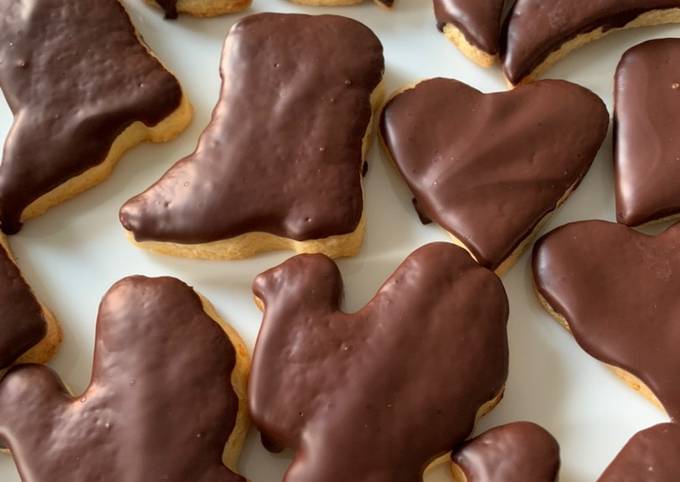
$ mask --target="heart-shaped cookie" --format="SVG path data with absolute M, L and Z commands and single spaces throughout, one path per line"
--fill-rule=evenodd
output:
M 455 241 L 465 246 L 482 265 L 502 272 L 510 266 L 545 218 L 561 204 L 586 174 L 605 137 L 608 126 L 608 114 L 605 106 L 595 94 L 577 85 L 563 81 L 540 81 L 508 92 L 484 94 L 458 81 L 438 78 L 424 81 L 392 98 L 384 109 L 381 121 L 381 135 L 385 146 L 414 195 L 419 210 L 451 234 Z
M 598 482 L 678 482 L 680 475 L 680 426 L 676 424 L 660 424 L 635 434 L 621 451 L 598 480 Z
M 257 277 L 254 283 L 255 296 L 264 306 L 264 318 L 255 349 L 249 392 L 250 413 L 271 449 L 293 449 L 297 454 L 283 481 L 338 482 L 360 481 L 383 482 L 420 482 L 426 465 L 464 441 L 471 431 L 477 417 L 487 412 L 499 401 L 507 376 L 508 360 L 506 327 L 508 304 L 502 284 L 493 273 L 475 263 L 465 251 L 449 243 L 434 243 L 416 250 L 397 269 L 368 304 L 356 313 L 344 313 L 340 308 L 342 281 L 338 267 L 323 255 L 299 255 Z
M 616 71 L 615 100 L 615 153 L 617 220 L 628 225 L 637 225 L 675 215 L 680 214 L 680 38 L 652 40 L 639 45 L 627 51 L 623 56 Z
M 537 242 L 534 250 L 533 267 L 536 286 L 541 299 L 550 312 L 569 329 L 580 346 L 591 355 L 613 368 L 634 388 L 665 409 L 673 420 L 680 421 L 680 356 L 678 350 L 680 341 L 680 228 L 677 224 L 658 236 L 648 236 L 623 225 L 600 221 L 587 221 L 565 225 L 553 231 Z
M 438 27 L 445 35 L 451 41 L 460 49 L 463 54 L 482 67 L 489 67 L 494 63 L 498 55 L 500 46 L 502 17 L 504 10 L 505 0 L 434 0 L 434 10 Z
M 513 84 L 534 79 L 553 64 L 572 51 L 590 42 L 598 39 L 616 30 L 630 28 L 680 22 L 680 0 L 517 0 L 507 23 L 507 36 L 503 54 L 504 71 L 508 80 Z
M 454 481 L 459 482 L 556 482 L 560 466 L 560 451 L 559 444 L 551 434 L 538 425 L 530 422 L 516 422 L 494 428 L 467 442 L 452 452 Z

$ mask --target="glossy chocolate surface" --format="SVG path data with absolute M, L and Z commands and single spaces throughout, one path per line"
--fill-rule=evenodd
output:
M 677 482 L 680 474 L 680 426 L 673 424 L 660 424 L 638 433 L 630 440 L 598 480 L 598 482 Z
M 502 19 L 504 8 L 505 0 L 433 0 L 435 15 L 439 29 L 442 30 L 446 24 L 452 24 L 462 32 L 468 42 L 486 53 L 493 55 L 499 53 Z
M 361 180 L 362 166 L 362 144 L 372 113 L 370 97 L 382 79 L 384 63 L 381 43 L 367 27 L 349 18 L 328 15 L 258 14 L 244 18 L 232 28 L 225 43 L 221 71 L 223 81 L 221 97 L 213 113 L 212 121 L 202 135 L 195 153 L 179 161 L 153 186 L 124 205 L 120 215 L 122 225 L 140 241 L 151 240 L 189 244 L 204 243 L 226 239 L 250 232 L 264 232 L 298 240 L 310 240 L 351 233 L 358 227 L 363 209 Z
M 425 81 L 393 98 L 384 109 L 381 121 L 381 133 L 390 154 L 415 197 L 420 214 L 437 223 L 464 243 L 482 265 L 494 269 L 510 256 L 521 241 L 531 234 L 539 222 L 554 209 L 571 188 L 576 186 L 587 172 L 607 133 L 608 115 L 603 102 L 591 91 L 564 81 L 540 81 L 507 92 L 486 94 L 455 80 L 438 78 Z
M 14 115 L 14 122 L 6 139 L 0 170 L 0 225 L 5 233 L 15 233 L 20 229 L 22 211 L 34 201 L 69 180 L 104 162 L 115 139 L 130 125 L 138 120 L 152 127 L 174 112 L 181 103 L 182 93 L 179 83 L 142 44 L 123 6 L 116 0 L 13 0 L 0 3 L 0 86 Z
M 324 481 L 421 482 L 423 471 L 429 462 L 465 440 L 472 429 L 479 408 L 502 392 L 509 368 L 506 329 L 508 307 L 503 285 L 493 273 L 477 265 L 465 251 L 446 242 L 423 246 L 408 257 L 364 308 L 351 315 L 340 310 L 343 285 L 339 270 L 331 260 L 321 255 L 299 255 L 255 278 L 254 293 L 265 305 L 264 320 L 256 345 L 249 389 L 251 415 L 271 448 L 295 450 L 296 456 L 285 477 L 285 482 Z
M 540 426 L 529 422 L 516 422 L 494 428 L 467 442 L 459 449 L 455 450 L 452 455 L 453 462 L 458 465 L 465 475 L 468 482 L 556 482 L 560 466 L 560 451 L 558 443 L 553 436 Z
M 615 123 L 616 127 L 615 152 L 617 211 L 617 220 L 628 225 L 637 225 L 680 213 L 680 38 L 647 41 L 629 50 L 624 54 L 616 73 L 615 98 Z
M 99 309 L 92 380 L 86 391 L 80 396 L 70 396 L 57 376 L 47 366 L 23 365 L 11 369 L 0 384 L 0 443 L 10 448 L 24 482 L 73 482 L 77 481 L 126 482 L 160 481 L 245 482 L 243 478 L 233 473 L 222 464 L 222 452 L 235 424 L 238 408 L 238 399 L 231 385 L 231 374 L 235 366 L 235 350 L 221 327 L 204 312 L 200 298 L 191 288 L 176 279 L 132 277 L 118 282 L 105 296 Z
M 680 8 L 680 0 L 517 0 L 508 21 L 506 45 L 503 56 L 504 70 L 507 78 L 515 85 L 530 74 L 554 51 L 558 50 L 564 43 L 579 35 L 601 28 L 607 30 L 623 27 L 644 13 L 659 9 Z
M 657 397 L 673 420 L 680 421 L 680 386 L 678 379 L 680 360 L 677 348 L 680 341 L 680 223 L 655 237 L 645 235 L 623 225 L 599 221 L 587 221 L 565 225 L 548 234 L 536 244 L 533 263 L 535 282 L 539 292 L 556 312 L 565 318 L 577 342 L 588 353 L 603 362 L 620 368 L 642 380 Z

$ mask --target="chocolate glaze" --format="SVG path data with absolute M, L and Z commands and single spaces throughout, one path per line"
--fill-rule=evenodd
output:
M 392 99 L 383 110 L 381 132 L 387 148 L 416 199 L 420 211 L 464 242 L 482 265 L 496 269 L 534 229 L 540 220 L 553 210 L 571 186 L 578 184 L 589 168 L 607 132 L 608 114 L 602 101 L 590 91 L 565 81 L 541 81 L 506 92 L 486 95 L 458 81 L 438 78 L 422 82 Z
M 501 28 L 505 0 L 434 0 L 434 9 L 438 27 L 441 31 L 446 24 L 451 24 L 462 31 L 467 41 L 488 54 L 494 55 L 499 52 Z
M 5 142 L 3 158 L 0 164 L 0 220 L 2 231 L 15 234 L 21 227 L 21 213 L 32 202 L 70 179 L 103 162 L 114 140 L 132 123 L 138 120 L 152 127 L 177 109 L 182 99 L 180 84 L 147 50 L 137 37 L 136 31 L 122 5 L 116 0 L 17 0 L 1 2 L 0 7 L 0 86 L 14 115 L 14 123 Z
M 615 148 L 617 220 L 628 225 L 636 225 L 675 214 L 680 213 L 680 39 L 662 39 L 643 43 L 627 51 L 620 62 L 616 74 L 615 97 Z
M 321 255 L 299 255 L 255 278 L 254 293 L 266 306 L 262 327 L 256 345 L 249 389 L 250 411 L 257 426 L 275 448 L 292 448 L 297 454 L 283 481 L 289 482 L 345 482 L 349 481 L 400 482 L 421 482 L 423 470 L 430 460 L 462 442 L 472 430 L 478 408 L 502 392 L 509 368 L 506 329 L 508 306 L 503 286 L 494 274 L 476 264 L 465 251 L 446 242 L 424 246 L 409 256 L 363 309 L 350 315 L 339 310 L 343 287 L 339 270 L 331 260 Z
M 0 244 L 0 369 L 6 368 L 32 347 L 42 340 L 46 334 L 47 324 L 43 314 L 42 309 L 25 280 L 5 249 Z
M 362 142 L 371 117 L 370 95 L 381 81 L 384 65 L 382 45 L 365 25 L 344 17 L 273 14 L 259 14 L 247 17 L 232 28 L 225 43 L 221 71 L 223 82 L 220 100 L 194 154 L 179 161 L 153 186 L 124 205 L 120 215 L 121 222 L 139 241 L 152 240 L 190 244 L 211 242 L 257 231 L 300 240 L 315 239 L 354 232 L 360 222 L 363 208 L 361 181 L 362 162 Z
M 570 224 L 557 229 L 538 241 L 534 251 L 533 268 L 537 289 L 555 311 L 566 319 L 576 340 L 584 350 L 602 362 L 621 368 L 642 380 L 655 394 L 673 420 L 680 421 L 680 385 L 677 380 L 680 363 L 677 348 L 680 340 L 680 223 L 655 237 L 647 236 L 623 225 L 599 221 L 589 221 Z
M 623 27 L 642 14 L 652 10 L 676 8 L 680 7 L 680 0 L 517 0 L 508 21 L 506 45 L 503 53 L 504 71 L 507 78 L 515 85 L 530 74 L 554 51 L 558 50 L 564 43 L 581 34 L 588 33 L 601 27 L 606 30 Z
M 494 428 L 467 442 L 452 454 L 453 461 L 460 467 L 469 482 L 556 482 L 560 466 L 560 446 L 553 436 L 540 426 L 529 422 L 517 422 Z
M 635 434 L 597 481 L 599 482 L 677 482 L 680 472 L 680 426 L 673 424 L 660 424 Z
M 165 19 L 177 19 L 178 17 L 177 4 L 178 0 L 155 0 L 161 7 L 165 12 Z
M 92 382 L 82 396 L 71 397 L 55 374 L 45 366 L 25 365 L 12 368 L 0 384 L 0 442 L 11 449 L 22 479 L 27 482 L 63 482 L 86 481 L 115 482 L 170 481 L 245 482 L 222 465 L 222 452 L 235 424 L 239 401 L 231 386 L 231 374 L 235 366 L 235 350 L 220 326 L 203 311 L 201 301 L 191 288 L 176 279 L 132 277 L 118 282 L 103 299 L 98 318 Z

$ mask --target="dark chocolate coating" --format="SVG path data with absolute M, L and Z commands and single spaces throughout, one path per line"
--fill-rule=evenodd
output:
M 616 73 L 615 98 L 615 149 L 617 220 L 628 225 L 638 225 L 657 219 L 680 213 L 680 39 L 674 38 L 648 41 L 630 49 L 624 54 Z
M 576 340 L 585 351 L 602 362 L 618 367 L 638 377 L 652 390 L 673 420 L 680 421 L 680 384 L 678 380 L 680 361 L 677 348 L 680 343 L 680 225 L 675 225 L 656 237 L 645 235 L 623 225 L 599 221 L 585 221 L 566 225 L 555 230 L 537 242 L 534 253 L 533 268 L 537 289 L 555 311 L 565 318 Z
M 507 377 L 508 355 L 506 328 L 508 305 L 502 284 L 493 273 L 475 263 L 465 251 L 446 242 L 426 245 L 409 256 L 365 307 L 353 314 L 341 312 L 342 280 L 337 266 L 324 255 L 299 255 L 255 278 L 254 293 L 265 305 L 264 319 L 257 341 L 249 388 L 249 400 L 252 418 L 272 448 L 292 448 L 297 454 L 283 481 L 288 482 L 421 482 L 423 470 L 435 457 L 449 451 L 468 437 L 481 406 L 501 393 Z
M 362 142 L 372 115 L 370 96 L 381 81 L 384 67 L 382 47 L 376 36 L 365 26 L 348 18 L 327 15 L 257 14 L 245 18 L 235 25 L 228 35 L 223 54 L 221 72 L 223 82 L 220 100 L 194 154 L 177 162 L 156 184 L 124 205 L 120 214 L 121 223 L 140 241 L 150 240 L 194 244 L 223 240 L 249 232 L 264 232 L 298 240 L 310 240 L 351 233 L 358 228 L 363 209 L 361 181 L 362 163 Z
M 46 334 L 47 324 L 40 305 L 29 286 L 3 246 L 0 244 L 0 369 L 6 368 L 14 362 L 23 354 L 42 340 Z
M 92 381 L 85 393 L 78 397 L 70 396 L 55 373 L 45 366 L 23 365 L 12 368 L 0 383 L 0 443 L 10 448 L 24 482 L 143 482 L 158 481 L 245 482 L 243 478 L 234 474 L 222 464 L 223 449 L 234 427 L 238 409 L 238 399 L 230 382 L 236 359 L 235 350 L 221 327 L 204 312 L 200 298 L 191 288 L 176 279 L 132 277 L 116 283 L 102 300 L 98 318 Z
M 503 55 L 504 72 L 510 82 L 517 84 L 530 74 L 554 51 L 558 50 L 564 43 L 581 34 L 588 33 L 601 27 L 605 30 L 623 27 L 645 12 L 660 9 L 680 8 L 680 0 L 517 0 L 508 21 L 506 45 Z
M 182 93 L 179 83 L 148 51 L 140 41 L 128 15 L 118 0 L 5 0 L 0 3 L 0 86 L 14 115 L 14 121 L 5 143 L 0 172 L 0 225 L 5 233 L 15 233 L 21 228 L 21 214 L 28 205 L 53 189 L 104 161 L 115 139 L 130 125 L 137 121 L 153 127 L 180 107 Z
M 421 214 L 436 222 L 464 243 L 483 266 L 496 269 L 535 228 L 542 218 L 553 211 L 571 187 L 577 185 L 588 170 L 604 139 L 608 128 L 608 114 L 603 102 L 593 93 L 577 85 L 562 81 L 540 81 L 503 93 L 484 94 L 458 81 L 439 78 L 425 81 L 393 98 L 383 110 L 381 133 L 390 154 L 415 197 Z
M 531 422 L 516 422 L 494 428 L 467 442 L 459 449 L 455 450 L 452 455 L 453 462 L 459 466 L 465 475 L 468 482 L 556 482 L 560 466 L 560 451 L 559 444 L 551 434 L 541 427 Z
M 505 0 L 433 0 L 435 15 L 439 29 L 442 30 L 446 24 L 452 24 L 462 32 L 468 42 L 488 54 L 493 55 L 499 53 L 502 20 L 504 9 Z
M 680 476 L 680 426 L 673 424 L 659 424 L 636 434 L 626 445 L 598 480 L 598 482 L 677 482 Z
M 178 19 L 177 2 L 179 0 L 155 0 L 161 7 L 165 12 L 165 19 Z

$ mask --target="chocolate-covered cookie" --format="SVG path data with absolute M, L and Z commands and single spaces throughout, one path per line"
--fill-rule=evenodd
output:
M 62 333 L 56 318 L 36 298 L 13 259 L 6 240 L 0 234 L 0 371 L 18 361 L 25 363 L 46 363 L 55 353 L 61 342 Z
M 368 145 L 373 106 L 379 102 L 384 63 L 382 47 L 376 36 L 364 25 L 345 17 L 274 14 L 259 14 L 244 18 L 232 28 L 225 43 L 221 71 L 223 81 L 221 97 L 194 153 L 176 163 L 157 183 L 122 206 L 120 217 L 122 224 L 142 247 L 167 254 L 192 257 L 227 259 L 243 258 L 264 250 L 291 249 L 300 252 L 322 252 L 332 257 L 354 255 L 361 246 L 364 228 L 362 189 L 361 185 L 363 160 Z
M 623 56 L 616 72 L 615 97 L 615 152 L 617 220 L 628 225 L 636 225 L 680 214 L 680 39 L 670 38 L 645 42 L 627 51 Z
M 593 93 L 579 86 L 563 81 L 542 81 L 521 87 L 509 92 L 486 94 L 455 80 L 438 78 L 424 81 L 394 97 L 383 110 L 380 130 L 384 145 L 415 197 L 418 209 L 423 216 L 436 222 L 452 235 L 456 243 L 465 246 L 481 264 L 501 273 L 508 269 L 540 228 L 543 220 L 563 203 L 587 172 L 607 132 L 608 114 L 603 102 Z
M 145 0 L 149 3 L 157 5 L 163 9 L 167 19 L 176 19 L 180 13 L 185 13 L 193 16 L 202 17 L 211 17 L 231 13 L 242 11 L 250 6 L 252 0 Z
M 540 426 L 530 422 L 516 422 L 494 428 L 467 442 L 452 453 L 454 479 L 458 482 L 553 482 L 557 481 L 560 465 L 560 453 L 559 444 L 552 435 Z
M 434 0 L 434 10 L 438 28 L 444 33 L 446 37 L 458 47 L 462 53 L 480 66 L 489 67 L 495 62 L 500 49 L 502 20 L 505 9 L 505 0 Z
M 254 294 L 264 308 L 264 319 L 256 345 L 249 387 L 250 412 L 269 449 L 291 448 L 297 454 L 285 477 L 285 482 L 313 481 L 336 482 L 359 481 L 386 482 L 412 482 L 422 480 L 423 469 L 434 459 L 465 440 L 473 428 L 476 418 L 490 410 L 499 401 L 507 378 L 508 354 L 506 327 L 508 304 L 501 281 L 491 272 L 475 263 L 465 251 L 448 243 L 434 243 L 418 249 L 403 262 L 364 308 L 350 315 L 339 309 L 343 288 L 338 267 L 323 255 L 299 255 L 255 278 Z
M 673 420 L 680 421 L 680 385 L 677 380 L 680 361 L 677 347 L 680 342 L 680 254 L 680 224 L 672 227 L 657 236 L 648 236 L 623 225 L 601 221 L 587 221 L 565 225 L 546 235 L 535 246 L 533 264 L 536 286 L 542 302 L 553 315 L 570 330 L 578 343 L 586 352 L 612 367 L 629 385 L 666 410 Z
M 597 481 L 601 482 L 677 482 L 680 474 L 680 426 L 673 424 L 660 424 L 635 434 Z
M 0 444 L 9 448 L 24 482 L 60 482 L 93 481 L 105 482 L 160 481 L 245 482 L 243 478 L 227 468 L 235 465 L 247 428 L 245 393 L 248 359 L 247 351 L 235 331 L 219 320 L 213 309 L 188 286 L 173 278 L 129 277 L 115 284 L 103 299 L 98 316 L 92 382 L 81 396 L 71 396 L 53 371 L 40 365 L 19 365 L 11 369 L 0 383 Z
M 506 45 L 503 54 L 504 71 L 508 80 L 513 84 L 534 79 L 554 63 L 572 51 L 611 32 L 619 29 L 680 22 L 680 0 L 517 0 L 508 21 Z
M 166 70 L 141 40 L 122 5 L 116 0 L 14 0 L 0 3 L 0 86 L 14 115 L 14 122 L 6 139 L 0 170 L 0 228 L 6 233 L 15 233 L 20 229 L 22 221 L 40 215 L 51 207 L 103 181 L 124 152 L 143 141 L 163 142 L 172 138 L 182 131 L 191 119 L 191 109 L 176 78 Z

